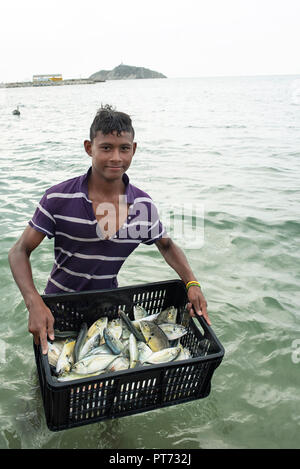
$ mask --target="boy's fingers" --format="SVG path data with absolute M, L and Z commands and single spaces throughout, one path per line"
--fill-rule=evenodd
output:
M 208 325 L 211 325 L 211 322 L 208 316 L 207 309 L 207 303 L 202 301 L 200 306 L 199 307 L 195 309 L 197 313 L 197 315 L 202 316 L 203 316 L 206 321 Z
M 209 326 L 210 324 L 211 326 L 211 322 L 208 316 L 207 309 L 207 308 L 206 304 L 202 306 L 201 316 L 202 314 L 203 316 Z
M 43 355 L 44 354 L 47 354 L 48 351 L 47 336 L 46 332 L 42 332 L 44 333 L 40 333 L 40 342 L 42 350 Z
M 190 302 L 186 304 L 186 310 L 189 312 L 190 316 L 195 317 L 195 315 L 192 303 L 190 303 Z
M 52 323 L 50 325 L 48 322 L 48 335 L 49 339 L 53 341 L 55 338 L 54 331 Z
M 39 345 L 39 341 L 40 343 L 39 339 L 39 335 L 40 334 L 37 333 L 33 334 L 33 336 L 35 345 Z

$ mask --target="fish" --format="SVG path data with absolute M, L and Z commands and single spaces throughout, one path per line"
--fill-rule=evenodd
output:
M 118 313 L 121 319 L 126 325 L 130 332 L 134 334 L 137 340 L 144 341 L 145 341 L 143 334 L 137 330 L 135 326 L 132 323 L 129 317 L 120 309 L 119 309 Z
M 116 357 L 116 358 L 106 369 L 107 372 L 112 372 L 119 371 L 123 370 L 128 369 L 130 364 L 129 359 L 123 356 L 118 356 L 120 357 Z
M 120 339 L 122 335 L 122 327 L 121 320 L 119 317 L 108 322 L 107 327 L 113 334 L 117 339 Z
M 124 321 L 120 318 L 121 322 L 122 332 L 121 338 L 122 340 L 126 340 L 130 338 L 129 337 L 131 333 L 130 329 L 128 327 Z
M 180 347 L 170 347 L 153 353 L 147 358 L 147 362 L 151 364 L 157 364 L 172 361 L 177 357 L 181 350 Z
M 74 349 L 74 360 L 76 363 L 79 359 L 80 352 L 86 339 L 87 334 L 88 330 L 87 324 L 85 322 L 82 324 L 77 337 Z
M 106 328 L 104 328 L 103 334 L 105 341 L 105 343 L 110 349 L 113 354 L 118 355 L 125 351 L 125 345 L 116 337 L 114 335 L 110 329 Z
M 146 343 L 154 353 L 155 352 L 169 347 L 169 341 L 166 335 L 155 323 L 147 321 L 140 321 L 140 326 L 145 339 Z
M 64 342 L 63 341 L 59 341 L 59 344 L 57 341 L 53 342 L 49 342 L 48 340 L 48 360 L 49 364 L 55 367 L 56 367 L 57 362 L 60 355 L 61 354 Z
M 145 342 L 138 341 L 137 344 L 137 346 L 139 354 L 139 360 L 142 365 L 144 363 L 149 356 L 153 353 L 149 346 L 144 343 Z
M 173 307 L 175 306 L 171 306 L 167 308 L 159 313 L 155 321 L 157 325 L 161 324 L 162 323 L 170 323 L 174 324 L 176 323 L 177 313 L 177 308 Z
M 99 372 L 105 370 L 116 357 L 116 355 L 112 354 L 102 354 L 94 356 L 85 357 L 73 365 L 72 372 L 74 371 L 78 374 L 83 374 L 85 375 L 91 373 Z
M 69 380 L 82 379 L 91 376 L 96 376 L 102 373 L 131 369 L 141 365 L 144 367 L 165 362 L 190 359 L 192 356 L 187 347 L 177 344 L 182 336 L 189 331 L 181 324 L 176 324 L 177 309 L 172 305 L 159 313 L 149 314 L 141 305 L 135 305 L 133 309 L 134 321 L 120 308 L 116 319 L 109 320 L 107 316 L 99 318 L 88 328 L 87 323 L 83 323 L 79 331 L 58 331 L 58 340 L 48 342 L 48 361 L 52 367 L 51 371 L 58 381 L 64 382 Z M 203 340 L 200 349 L 200 354 L 206 354 L 210 344 L 208 340 Z
M 140 305 L 134 305 L 133 308 L 134 319 L 137 320 L 142 319 L 148 316 L 148 312 Z
M 130 364 L 130 368 L 134 368 L 138 363 L 139 353 L 138 351 L 136 338 L 132 332 L 129 338 L 129 354 Z
M 186 328 L 183 326 L 178 324 L 162 323 L 163 324 L 159 324 L 160 329 L 165 333 L 168 339 L 169 340 L 173 340 L 178 339 L 182 337 L 188 332 Z
M 107 328 L 108 321 L 108 317 L 106 316 L 100 318 L 93 323 L 88 330 L 86 338 L 86 340 L 88 340 L 93 336 L 94 336 L 96 332 L 100 332 L 101 336 L 103 336 L 103 330 L 106 326 Z
M 62 382 L 80 379 L 84 379 L 88 377 L 98 376 L 99 375 L 105 372 L 106 371 L 94 372 L 96 373 L 82 374 L 76 373 L 73 371 L 65 373 L 57 377 L 57 381 Z
M 175 359 L 175 361 L 181 360 L 185 360 L 193 357 L 191 353 L 187 347 L 183 347 L 180 343 L 179 345 L 180 351 L 178 355 Z
M 78 359 L 79 360 L 81 359 L 89 353 L 94 348 L 99 346 L 100 344 L 101 334 L 100 330 L 99 330 L 95 332 L 94 335 L 89 338 L 82 346 L 79 352 Z
M 105 343 L 101 345 L 98 345 L 100 346 L 94 348 L 84 356 L 87 357 L 92 355 L 105 354 L 111 354 L 111 349 Z
M 58 358 L 56 366 L 56 373 L 61 374 L 66 371 L 70 371 L 71 368 L 74 362 L 74 349 L 76 341 L 72 338 L 68 339 L 66 339 L 61 353 Z
M 159 313 L 155 313 L 155 314 L 150 315 L 143 318 L 131 321 L 132 325 L 134 325 L 139 332 L 140 330 L 140 321 L 142 320 L 155 322 L 156 318 L 158 317 Z
M 61 331 L 57 329 L 54 329 L 54 334 L 55 338 L 62 339 L 73 338 L 77 338 L 78 334 L 78 331 L 68 330 L 70 331 Z

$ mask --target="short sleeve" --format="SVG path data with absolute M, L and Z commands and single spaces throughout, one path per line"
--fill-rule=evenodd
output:
M 47 198 L 47 193 L 45 193 L 40 201 L 37 206 L 32 219 L 28 222 L 30 226 L 36 230 L 41 232 L 45 234 L 50 239 L 54 237 L 55 233 L 55 227 L 56 223 L 54 218 L 51 214 L 51 210 L 49 202 Z
M 147 238 L 142 240 L 143 245 L 144 244 L 149 245 L 153 244 L 163 237 L 167 235 L 166 231 L 159 217 L 158 211 L 157 208 L 154 203 L 151 203 L 150 207 L 149 219 L 148 217 L 149 223 L 149 227 L 147 235 Z

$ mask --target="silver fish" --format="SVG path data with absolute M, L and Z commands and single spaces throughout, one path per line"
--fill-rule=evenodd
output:
M 122 333 L 121 338 L 122 340 L 126 340 L 130 338 L 129 337 L 131 333 L 131 332 L 124 321 L 120 318 L 121 320 Z
M 95 373 L 83 374 L 76 373 L 72 371 L 71 372 L 67 372 L 57 377 L 57 379 L 59 382 L 63 382 L 68 381 L 80 379 L 86 379 L 87 377 L 91 377 L 96 376 L 100 374 L 104 373 L 104 371 L 96 372 Z
M 64 341 L 55 341 L 52 343 L 48 341 L 48 360 L 49 364 L 56 367 L 57 362 L 60 355 L 62 351 L 63 347 Z
M 103 335 L 105 340 L 105 344 L 109 347 L 113 354 L 118 355 L 124 351 L 125 347 L 123 343 L 114 335 L 110 329 L 106 328 L 104 328 Z
M 123 356 L 118 356 L 120 357 L 116 357 L 116 358 L 106 369 L 107 372 L 113 372 L 128 369 L 130 364 L 129 361 L 129 359 Z
M 82 324 L 77 337 L 74 349 L 74 360 L 76 363 L 79 359 L 81 349 L 83 346 L 84 342 L 85 342 L 88 330 L 87 324 L 85 322 Z
M 160 329 L 165 333 L 168 339 L 169 340 L 173 340 L 178 339 L 182 337 L 187 333 L 187 329 L 183 326 L 178 324 L 162 323 L 163 324 L 159 324 Z
M 132 332 L 129 338 L 129 350 L 130 364 L 130 368 L 134 368 L 138 363 L 139 353 L 138 351 L 136 338 Z
M 140 326 L 145 339 L 146 343 L 154 353 L 155 352 L 169 347 L 169 340 L 165 334 L 155 323 L 147 321 L 140 321 Z
M 66 339 L 61 353 L 59 357 L 58 358 L 56 366 L 56 371 L 58 374 L 62 374 L 63 372 L 70 371 L 72 364 L 73 366 L 74 360 L 74 349 L 76 341 L 75 339 Z
M 94 335 L 89 338 L 82 346 L 79 352 L 78 359 L 79 360 L 80 360 L 89 353 L 93 348 L 98 347 L 100 343 L 101 334 L 100 330 L 96 331 Z
M 192 356 L 192 355 L 188 348 L 184 347 L 180 344 L 179 345 L 180 351 L 178 355 L 175 360 L 175 361 L 188 359 L 193 357 Z
M 109 365 L 117 356 L 113 354 L 102 354 L 93 356 L 86 357 L 74 364 L 71 371 L 75 371 L 78 374 L 83 374 L 85 375 L 91 373 L 99 372 L 106 369 Z
M 157 364 L 174 360 L 178 355 L 180 352 L 180 347 L 171 347 L 153 353 L 150 357 L 147 358 L 147 362 L 151 364 Z
M 136 328 L 139 332 L 141 330 L 140 328 L 140 324 L 141 320 L 148 321 L 156 322 L 155 321 L 160 313 L 156 313 L 151 315 L 150 315 L 143 318 L 131 321 L 131 322 Z
M 120 339 L 122 335 L 122 327 L 121 320 L 119 317 L 108 322 L 107 327 L 113 334 L 117 339 Z
M 61 331 L 57 329 L 54 329 L 54 334 L 55 338 L 59 339 L 76 338 L 78 335 L 78 331 L 71 330 Z
M 176 323 L 177 313 L 177 308 L 173 307 L 175 306 L 171 306 L 167 308 L 159 313 L 155 321 L 158 325 L 162 323 L 171 323 L 175 324 Z
M 148 316 L 148 314 L 146 310 L 140 305 L 134 305 L 133 307 L 134 319 L 137 320 L 142 319 Z
M 86 338 L 87 340 L 94 336 L 96 332 L 100 332 L 101 336 L 103 336 L 103 331 L 105 327 L 107 327 L 108 322 L 108 318 L 106 316 L 100 318 L 93 323 L 88 330 Z
M 134 334 L 137 340 L 144 341 L 144 337 L 143 334 L 140 333 L 132 323 L 132 322 L 128 316 L 121 310 L 119 310 L 118 313 L 121 319 L 126 325 L 129 330 Z
M 106 345 L 108 344 L 103 344 L 99 346 L 92 349 L 89 353 L 84 356 L 87 357 L 88 357 L 92 355 L 105 354 L 111 354 L 111 349 Z
M 139 354 L 139 359 L 140 363 L 142 363 L 146 361 L 149 356 L 153 353 L 149 346 L 144 343 L 145 342 L 138 341 L 137 344 L 137 346 Z

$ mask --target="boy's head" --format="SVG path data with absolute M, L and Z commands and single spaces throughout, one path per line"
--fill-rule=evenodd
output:
M 114 110 L 111 105 L 101 105 L 100 109 L 98 110 L 96 115 L 90 128 L 90 141 L 93 142 L 93 140 L 96 136 L 97 132 L 100 131 L 105 135 L 115 132 L 120 136 L 122 132 L 127 132 L 132 134 L 133 140 L 135 135 L 130 116 L 125 113 Z

